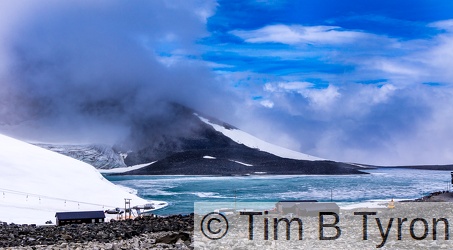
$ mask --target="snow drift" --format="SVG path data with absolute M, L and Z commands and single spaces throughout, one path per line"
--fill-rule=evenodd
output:
M 106 180 L 95 168 L 85 163 L 71 158 L 0 134 L 0 220 L 6 222 L 44 224 L 47 220 L 55 221 L 55 211 L 73 211 L 102 210 L 119 207 L 124 207 L 124 198 L 132 199 L 131 206 L 149 203 L 154 203 L 157 208 L 165 206 L 166 202 L 150 202 L 130 193 Z

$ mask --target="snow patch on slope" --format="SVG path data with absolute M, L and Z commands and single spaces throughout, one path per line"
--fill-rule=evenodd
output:
M 156 162 L 156 161 L 148 163 L 147 163 L 135 165 L 134 166 L 118 168 L 110 169 L 97 169 L 100 173 L 105 174 L 119 173 L 123 173 L 134 170 L 140 169 L 144 167 L 148 166 Z
M 217 124 L 211 122 L 207 119 L 202 117 L 197 114 L 194 114 L 202 121 L 207 124 L 212 126 L 216 131 L 220 132 L 234 141 L 238 143 L 246 146 L 251 148 L 255 148 L 262 151 L 270 153 L 283 158 L 314 161 L 319 160 L 326 160 L 321 158 L 320 158 L 288 149 L 266 142 L 258 138 L 243 131 L 236 129 L 229 129 Z
M 0 221 L 17 223 L 42 224 L 49 220 L 55 223 L 55 212 L 102 210 L 124 206 L 124 198 L 130 198 L 132 206 L 153 203 L 159 208 L 166 206 L 166 202 L 148 201 L 128 192 L 105 179 L 95 168 L 90 165 L 63 155 L 14 139 L 0 134 L 0 186 Z
M 230 160 L 230 161 L 246 166 L 254 166 L 251 164 L 249 164 L 234 160 Z

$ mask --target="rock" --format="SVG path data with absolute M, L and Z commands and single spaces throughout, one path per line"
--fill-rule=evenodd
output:
M 193 215 L 189 216 L 148 217 L 125 221 L 117 221 L 110 223 L 86 224 L 59 226 L 20 225 L 0 223 L 0 248 L 23 249 L 108 249 L 159 249 L 172 248 L 187 249 L 192 243 L 189 232 L 191 227 L 193 227 Z
M 65 234 L 61 236 L 61 238 L 67 241 L 71 240 L 74 238 L 72 236 L 68 234 Z
M 180 240 L 184 241 L 189 239 L 190 238 L 189 234 L 185 233 L 174 233 L 176 234 L 166 235 L 160 238 L 156 239 L 156 243 L 174 244 Z
M 112 250 L 113 248 L 113 244 L 111 243 L 107 243 L 104 245 L 104 249 L 107 250 Z
M 183 250 L 189 249 L 188 247 L 182 239 L 177 239 L 179 240 L 175 243 L 175 247 L 178 249 Z

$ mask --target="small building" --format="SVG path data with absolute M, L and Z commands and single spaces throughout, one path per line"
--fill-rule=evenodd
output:
M 80 211 L 76 212 L 57 212 L 55 216 L 56 218 L 56 224 L 57 226 L 70 224 L 95 223 L 103 223 L 105 220 L 105 216 L 104 211 Z
M 321 202 L 317 203 L 301 203 L 296 206 L 296 214 L 300 216 L 308 216 L 312 217 L 315 216 L 319 216 L 320 211 L 321 212 L 332 212 L 338 214 L 339 214 L 340 210 L 339 206 L 335 203 L 329 202 Z
M 338 214 L 340 210 L 339 206 L 335 203 L 329 202 L 318 202 L 315 200 L 295 200 L 293 201 L 280 201 L 276 204 L 276 208 L 279 213 L 284 215 L 288 214 L 292 214 L 296 216 L 318 216 L 320 212 L 333 212 Z
M 285 201 L 280 201 L 276 203 L 276 209 L 278 213 L 282 214 L 295 213 L 296 211 L 297 204 L 304 203 L 315 203 L 318 201 L 316 200 L 283 200 Z

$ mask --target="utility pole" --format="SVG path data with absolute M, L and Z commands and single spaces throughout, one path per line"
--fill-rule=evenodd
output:
M 237 192 L 236 194 L 237 190 L 235 188 L 234 194 L 235 192 L 234 198 L 235 196 L 234 201 L 235 206 L 234 209 L 235 211 L 233 212 L 236 212 L 236 202 Z
M 125 218 L 126 220 L 126 215 L 128 220 L 129 219 L 131 218 L 131 212 L 130 203 L 131 199 L 124 198 L 126 199 L 124 199 L 125 201 Z M 128 212 L 129 214 L 129 216 L 127 216 Z
M 448 187 L 447 191 L 450 191 L 451 189 L 452 186 L 453 188 L 453 172 L 451 172 L 451 182 L 450 180 L 451 185 L 448 185 Z

